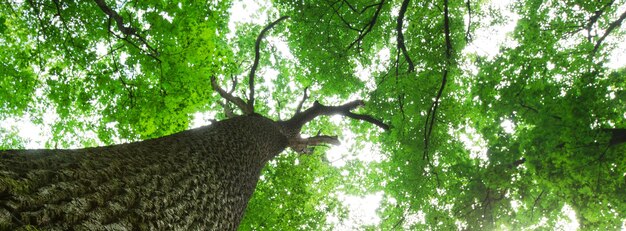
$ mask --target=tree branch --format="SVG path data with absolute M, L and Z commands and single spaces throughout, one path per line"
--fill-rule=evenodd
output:
M 614 2 L 614 0 L 613 0 L 606 4 L 607 5 L 602 6 L 602 8 L 594 12 L 594 15 L 590 17 L 587 23 L 586 28 L 588 31 L 589 33 L 592 29 L 592 26 L 597 22 L 600 17 L 605 11 L 607 8 L 611 6 Z
M 304 94 L 302 99 L 297 106 L 296 110 L 296 114 L 300 113 L 304 102 L 308 99 L 308 93 L 307 95 L 308 88 L 307 86 L 304 90 Z
M 115 11 L 108 6 L 105 2 L 105 0 L 93 0 L 98 6 L 110 19 L 114 20 L 119 31 L 123 34 L 129 37 L 135 37 L 144 45 L 145 45 L 149 52 L 147 52 L 149 56 L 155 59 L 159 62 L 161 61 L 158 57 L 158 52 L 156 49 L 149 45 L 145 38 L 141 36 L 137 33 L 137 29 L 130 26 L 125 26 L 123 18 Z M 125 38 L 119 38 L 128 42 L 133 45 L 140 50 L 145 51 L 139 47 Z
M 352 11 L 356 13 L 357 12 L 358 12 L 356 8 L 349 3 L 350 2 L 346 0 L 342 0 L 342 2 L 345 2 Z
M 213 75 L 211 78 L 211 85 L 215 91 L 217 91 L 220 95 L 221 96 L 229 102 L 230 102 L 236 105 L 237 107 L 241 109 L 244 114 L 250 114 L 254 113 L 254 112 L 253 108 L 250 108 L 249 105 L 244 102 L 241 98 L 234 96 L 231 94 L 227 92 L 218 85 L 216 79 Z
M 255 56 L 253 65 L 249 73 L 249 95 L 248 104 L 250 108 L 254 109 L 254 96 L 255 92 L 254 83 L 254 79 L 256 70 L 258 67 L 260 55 L 260 44 L 266 33 L 277 24 L 286 19 L 290 17 L 288 16 L 283 16 L 266 26 L 260 33 L 255 42 Z
M 385 0 L 381 0 L 379 3 L 370 5 L 363 9 L 361 13 L 362 13 L 367 9 L 370 7 L 378 5 L 378 6 L 374 15 L 368 24 L 367 24 L 361 29 L 362 33 L 360 33 L 357 39 L 351 43 L 348 47 L 348 49 L 350 49 L 356 44 L 361 42 L 364 38 L 373 28 L 376 22 L 381 10 Z
M 361 115 L 352 113 L 351 110 L 364 105 L 364 102 L 360 100 L 356 100 L 339 106 L 325 106 L 316 101 L 312 107 L 300 113 L 296 113 L 293 117 L 285 121 L 279 121 L 279 124 L 287 130 L 289 134 L 284 134 L 290 137 L 294 137 L 298 135 L 301 128 L 307 123 L 319 116 L 326 115 L 341 115 L 371 123 L 384 129 L 384 130 L 388 130 L 390 126 L 368 115 Z
M 228 100 L 225 100 L 225 102 L 217 101 L 217 103 L 221 105 L 224 110 L 225 115 L 227 118 L 231 118 L 235 117 L 235 114 L 233 112 Z
M 472 39 L 471 32 L 472 16 L 472 12 L 470 0 L 467 0 L 466 2 L 466 6 L 468 14 L 468 22 L 465 38 L 466 43 L 470 43 Z
M 428 153 L 430 138 L 435 120 L 437 111 L 443 91 L 447 83 L 448 69 L 451 63 L 451 53 L 452 47 L 450 35 L 449 16 L 448 0 L 444 0 L 444 29 L 446 48 L 445 54 L 446 58 L 441 85 L 439 89 L 436 97 L 427 115 L 424 131 L 424 155 L 422 159 L 429 160 L 429 156 Z
M 356 114 L 351 112 L 347 112 L 345 116 L 350 117 L 350 118 L 363 121 L 368 122 L 377 126 L 385 130 L 389 130 L 390 129 L 389 125 L 388 125 L 377 119 L 376 119 L 369 115 L 360 114 Z
M 619 27 L 626 18 L 626 11 L 624 11 L 619 18 L 615 21 L 611 23 L 605 32 L 602 36 L 596 43 L 592 52 L 592 55 L 596 55 L 595 54 L 599 49 L 599 48 L 602 43 L 611 32 L 615 29 Z
M 362 32 L 362 31 L 353 27 L 346 19 L 342 17 L 338 10 L 334 6 L 335 3 L 334 3 L 330 5 L 330 7 L 344 24 L 350 29 L 355 31 Z M 343 2 L 346 2 L 349 7 L 349 8 L 353 9 L 353 8 L 348 2 L 344 0 Z M 339 9 L 341 9 L 342 4 L 341 6 L 340 4 Z
M 309 146 L 317 146 L 325 144 L 340 145 L 340 141 L 339 141 L 337 136 L 316 135 L 318 136 L 306 138 L 302 138 L 298 137 L 290 139 L 288 146 L 295 151 L 302 154 L 309 154 L 313 152 L 313 149 Z
M 396 26 L 397 34 L 397 48 L 401 51 L 407 62 L 409 66 L 409 72 L 413 72 L 414 70 L 414 65 L 409 55 L 405 45 L 403 31 L 402 32 L 403 26 L 403 24 L 404 16 L 408 7 L 410 0 L 404 0 L 401 6 L 397 20 L 397 28 Z

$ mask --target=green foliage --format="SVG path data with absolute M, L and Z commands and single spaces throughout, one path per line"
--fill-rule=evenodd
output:
M 393 126 L 387 133 L 360 122 L 338 123 L 323 117 L 304 128 L 306 134 L 357 135 L 351 154 L 365 152 L 370 142 L 380 146 L 381 161 L 347 161 L 344 167 L 335 167 L 327 159 L 327 148 L 318 148 L 310 157 L 285 152 L 266 167 L 240 228 L 244 230 L 333 230 L 329 217 L 347 222 L 348 209 L 340 200 L 338 194 L 362 195 L 385 192 L 378 213 L 381 223 L 361 228 L 375 230 L 423 230 L 556 229 L 566 217 L 563 207 L 572 209 L 582 230 L 616 230 L 623 226 L 626 215 L 625 144 L 609 145 L 612 136 L 606 129 L 626 128 L 626 68 L 616 70 L 608 67 L 610 50 L 623 38 L 623 26 L 610 31 L 609 38 L 596 45 L 622 13 L 624 0 L 515 1 L 509 9 L 520 18 L 516 21 L 488 1 L 448 1 L 450 49 L 446 46 L 444 2 L 410 1 L 402 25 L 406 49 L 416 71 L 408 71 L 408 61 L 397 45 L 397 17 L 402 1 L 275 1 L 269 11 L 269 21 L 288 14 L 291 18 L 275 27 L 261 44 L 260 68 L 257 74 L 257 112 L 277 120 L 291 117 L 306 87 L 311 98 L 303 104 L 310 107 L 314 99 L 329 105 L 363 97 L 368 103 L 359 113 L 369 114 Z M 234 94 L 247 98 L 247 75 L 254 57 L 254 42 L 264 24 L 243 23 L 228 31 L 230 1 L 190 2 L 129 1 L 111 8 L 124 18 L 124 26 L 135 28 L 138 35 L 124 34 L 116 23 L 91 1 L 60 2 L 0 1 L 0 119 L 25 117 L 52 130 L 46 147 L 90 146 L 158 137 L 189 128 L 194 113 L 209 111 L 219 119 L 226 118 L 217 101 L 223 100 L 210 88 L 210 77 L 215 75 L 226 90 L 236 79 Z M 496 54 L 485 54 L 467 48 L 492 32 L 483 29 L 505 25 L 512 20 L 515 24 Z M 0 148 L 23 148 L 26 142 L 13 127 L 0 127 Z M 432 108 L 445 72 L 448 78 L 435 113 Z M 280 43 L 268 41 L 284 41 L 287 54 Z M 434 115 L 432 132 L 428 126 Z

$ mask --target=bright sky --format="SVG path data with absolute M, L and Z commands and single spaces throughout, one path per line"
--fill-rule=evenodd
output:
M 475 53 L 492 57 L 498 53 L 500 46 L 515 46 L 515 42 L 508 37 L 519 17 L 508 8 L 512 0 L 493 0 L 490 4 L 508 18 L 505 24 L 480 29 L 474 33 L 474 41 L 462 52 L 469 53 Z M 333 217 L 329 217 L 329 221 L 337 225 L 337 230 L 356 230 L 361 225 L 375 224 L 381 221 L 376 213 L 383 195 L 382 191 L 363 196 L 352 196 L 338 191 L 339 197 L 349 209 L 350 213 L 347 220 L 341 221 Z M 384 160 L 384 156 L 380 152 L 380 148 L 375 144 L 366 142 L 356 145 L 355 140 L 357 135 L 348 130 L 343 130 L 341 140 L 342 144 L 331 148 L 327 153 L 328 160 L 336 167 L 343 167 L 347 161 L 356 159 L 367 162 Z M 0 122 L 0 127 L 9 131 L 15 131 L 21 137 L 25 139 L 26 148 L 43 148 L 46 141 L 51 139 L 49 125 L 60 118 L 52 110 L 48 110 L 44 117 L 44 126 L 35 125 L 30 119 L 29 115 L 19 118 L 10 118 Z M 235 26 L 239 23 L 256 23 L 262 25 L 273 19 L 268 19 L 268 13 L 274 13 L 270 1 L 253 1 L 235 0 L 231 12 L 231 20 L 228 24 L 231 32 L 229 39 L 234 37 Z M 472 157 L 486 161 L 486 155 L 485 140 L 469 125 L 457 131 L 452 131 L 466 146 L 471 152 Z M 626 66 L 626 47 L 626 43 L 622 43 L 613 53 L 608 66 L 614 68 Z M 566 204 L 562 211 L 568 219 L 560 222 L 564 230 L 576 230 L 578 226 L 574 211 Z M 285 42 L 279 38 L 269 37 L 265 40 L 274 45 L 281 54 L 281 58 L 294 58 Z M 196 113 L 190 127 L 206 125 L 208 120 L 214 118 L 214 113 Z M 372 71 L 381 67 L 360 67 L 356 74 L 360 79 L 368 80 Z M 508 133 L 515 133 L 515 122 L 508 119 L 502 119 L 501 126 Z M 342 127 L 347 127 L 345 119 L 337 116 L 330 118 L 332 122 Z M 276 71 L 269 68 L 262 68 L 265 78 L 276 78 Z M 390 57 L 388 49 L 380 51 L 378 59 L 386 60 Z M 84 137 L 95 137 L 94 133 L 84 133 Z M 476 67 L 468 66 L 466 68 L 471 69 Z M 356 148 L 360 144 L 364 148 Z M 506 226 L 501 229 L 506 230 Z

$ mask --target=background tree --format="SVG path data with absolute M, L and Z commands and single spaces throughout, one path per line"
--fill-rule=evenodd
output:
M 225 101 L 211 86 L 211 76 L 224 91 L 247 102 L 251 82 L 248 73 L 255 73 L 254 111 L 275 121 L 293 117 L 293 112 L 315 107 L 313 98 L 323 105 L 339 105 L 357 98 L 368 102 L 363 110 L 391 124 L 392 130 L 384 132 L 369 123 L 321 118 L 302 127 L 302 134 L 330 134 L 356 139 L 351 154 L 379 146 L 378 161 L 361 161 L 347 153 L 345 165 L 337 168 L 327 156 L 328 148 L 302 149 L 311 155 L 279 155 L 266 166 L 239 229 L 332 229 L 350 214 L 340 200 L 341 194 L 360 195 L 382 192 L 383 198 L 378 213 L 381 222 L 362 228 L 383 229 L 513 229 L 556 228 L 573 213 L 581 229 L 618 229 L 624 226 L 626 158 L 624 154 L 624 70 L 609 67 L 611 51 L 623 37 L 624 1 L 613 0 L 595 1 L 519 1 L 499 9 L 490 1 L 358 1 L 331 0 L 327 1 L 275 1 L 263 5 L 271 21 L 287 14 L 292 17 L 268 32 L 267 43 L 255 43 L 265 25 L 243 24 L 229 28 L 229 2 L 183 4 L 146 1 L 117 4 L 105 1 L 83 2 L 6 2 L 0 9 L 1 48 L 0 53 L 0 118 L 26 118 L 51 130 L 47 148 L 82 147 L 151 139 L 187 129 L 197 112 L 207 112 L 218 120 L 250 110 Z M 509 24 L 513 28 L 497 52 L 487 54 L 473 49 L 479 39 L 491 36 L 490 27 Z M 24 143 L 14 128 L 2 133 L 3 148 L 21 148 Z M 258 66 L 254 64 L 255 44 L 259 44 Z

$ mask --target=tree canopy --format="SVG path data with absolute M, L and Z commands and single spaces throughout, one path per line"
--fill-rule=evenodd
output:
M 624 42 L 626 0 L 515 1 L 505 4 L 498 1 L 319 0 L 261 2 L 251 15 L 262 22 L 236 21 L 243 12 L 232 10 L 247 3 L 226 1 L 75 1 L 1 0 L 0 5 L 0 121 L 0 149 L 26 148 L 23 126 L 15 125 L 27 121 L 49 138 L 41 145 L 46 148 L 88 147 L 155 138 L 188 129 L 196 121 L 206 124 L 240 112 L 212 88 L 212 77 L 231 94 L 248 98 L 249 73 L 257 75 L 254 111 L 273 119 L 289 118 L 293 112 L 313 105 L 316 100 L 328 106 L 360 98 L 367 102 L 360 110 L 384 121 L 392 127 L 387 131 L 364 121 L 325 117 L 311 122 L 302 133 L 337 135 L 345 144 L 339 148 L 322 145 L 303 155 L 288 151 L 266 165 L 240 230 L 328 230 L 345 227 L 376 230 L 553 229 L 574 221 L 583 230 L 616 230 L 626 226 L 626 68 L 612 65 L 611 53 Z M 351 209 L 344 203 L 346 195 L 380 195 L 376 223 L 346 224 Z M 260 43 L 256 41 L 264 27 L 281 18 Z

